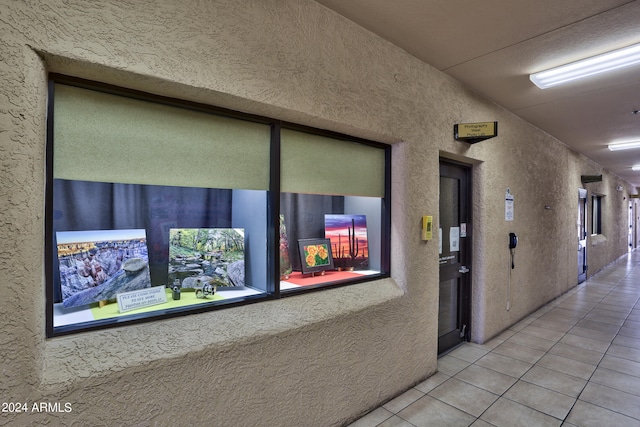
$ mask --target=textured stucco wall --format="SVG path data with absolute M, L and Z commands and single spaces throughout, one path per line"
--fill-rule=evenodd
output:
M 438 241 L 419 241 L 419 218 L 426 214 L 438 215 L 438 155 L 474 163 L 473 340 L 484 341 L 576 284 L 577 191 L 581 174 L 604 174 L 598 191 L 607 197 L 604 228 L 607 240 L 589 248 L 591 274 L 626 252 L 626 209 L 617 210 L 630 187 L 544 133 L 461 87 L 457 82 L 313 2 L 304 0 L 209 1 L 22 1 L 0 0 L 0 310 L 4 315 L 0 345 L 1 366 L 0 399 L 9 402 L 70 402 L 72 413 L 0 415 L 0 425 L 44 422 L 85 425 L 341 425 L 435 372 L 436 365 L 438 290 Z M 392 279 L 181 318 L 51 339 L 44 338 L 44 166 L 46 73 L 51 71 L 264 115 L 395 144 L 393 150 Z M 452 141 L 453 123 L 499 120 L 500 136 L 472 146 Z M 507 234 L 512 230 L 521 236 L 512 281 L 511 309 L 506 312 Z M 508 186 L 516 198 L 514 223 L 504 222 L 504 192 Z M 203 334 L 201 324 L 211 325 L 211 332 Z

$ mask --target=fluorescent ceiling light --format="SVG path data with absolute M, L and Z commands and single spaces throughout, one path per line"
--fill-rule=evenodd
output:
M 640 141 L 629 141 L 631 142 L 626 142 L 609 144 L 608 147 L 610 151 L 614 151 L 623 150 L 629 149 L 640 148 Z
M 635 171 L 640 171 L 640 165 L 634 165 L 633 167 L 632 165 L 632 170 Z
M 530 80 L 537 86 L 542 89 L 548 88 L 575 80 L 639 63 L 640 63 L 640 44 L 636 44 L 628 47 L 616 50 L 596 56 L 571 63 L 530 75 Z

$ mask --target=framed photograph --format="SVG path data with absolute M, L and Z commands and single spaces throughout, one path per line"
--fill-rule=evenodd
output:
M 169 282 L 172 286 L 178 280 L 182 288 L 188 289 L 195 288 L 198 283 L 208 283 L 222 289 L 245 288 L 245 231 L 241 228 L 170 228 L 169 233 L 169 257 L 168 274 Z
M 115 299 L 117 294 L 151 287 L 145 229 L 132 229 L 130 230 L 101 230 L 56 232 L 57 250 L 64 307 L 77 307 L 100 301 Z
M 331 249 L 331 244 L 329 239 L 321 238 L 319 239 L 299 239 L 298 244 L 301 261 L 301 268 L 303 274 L 335 269 Z
M 325 214 L 325 237 L 330 239 L 336 268 L 344 270 L 365 270 L 369 268 L 369 249 L 366 219 L 366 215 Z

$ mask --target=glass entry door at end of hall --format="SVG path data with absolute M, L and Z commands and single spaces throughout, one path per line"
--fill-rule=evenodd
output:
M 438 354 L 443 353 L 469 338 L 470 302 L 470 250 L 471 246 L 470 195 L 470 168 L 464 165 L 440 160 L 439 234 L 439 304 L 438 327 Z

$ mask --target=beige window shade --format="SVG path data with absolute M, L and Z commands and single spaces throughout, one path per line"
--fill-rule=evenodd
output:
M 385 152 L 381 149 L 353 142 L 349 142 L 287 129 L 282 129 L 281 140 L 281 192 L 317 194 L 384 197 Z
M 267 190 L 269 183 L 270 126 L 199 112 L 60 84 L 56 84 L 54 100 L 54 178 L 73 180 L 213 188 L 233 188 Z

